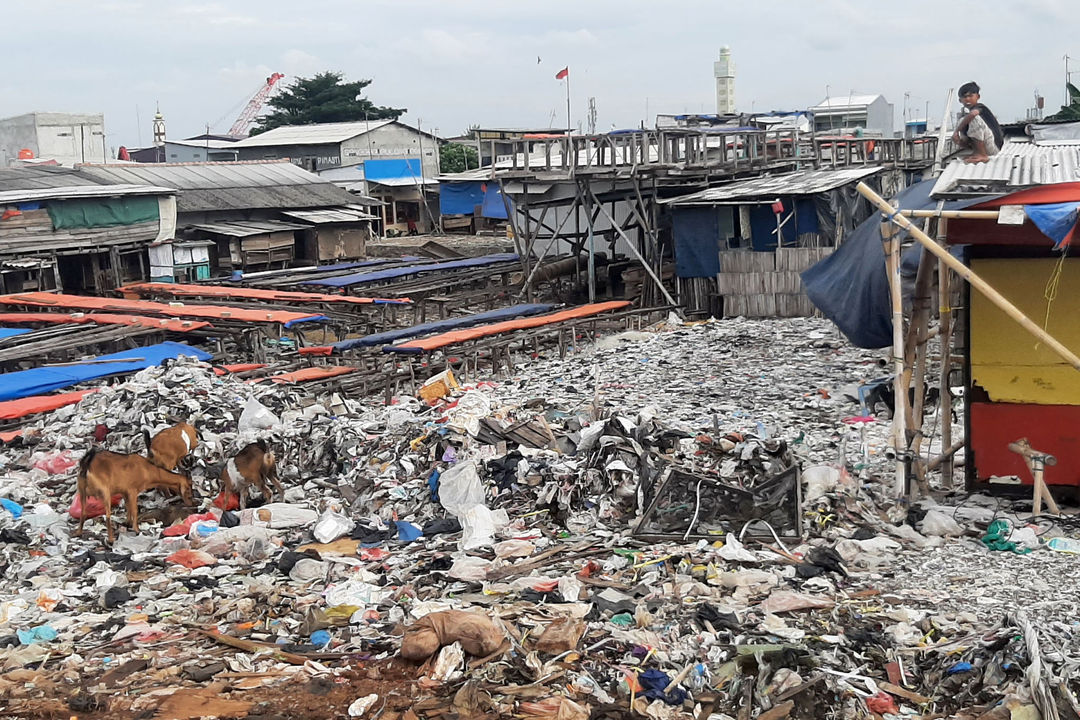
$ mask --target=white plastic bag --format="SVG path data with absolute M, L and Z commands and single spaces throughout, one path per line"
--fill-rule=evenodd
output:
M 330 543 L 348 533 L 352 530 L 355 524 L 353 520 L 331 508 L 327 509 L 318 520 L 312 532 L 316 540 L 321 543 Z
M 245 405 L 238 422 L 238 429 L 240 433 L 270 429 L 280 424 L 280 420 L 266 407 L 253 397 L 249 397 Z
M 485 504 L 486 494 L 477 471 L 476 464 L 472 461 L 456 463 L 440 475 L 438 490 L 440 503 L 449 512 L 460 520 L 463 514 L 472 507 Z
M 485 579 L 492 562 L 484 559 L 471 556 L 463 556 L 456 559 L 448 572 L 449 577 L 460 580 L 471 581 L 480 581 Z
M 964 534 L 964 528 L 952 517 L 944 512 L 930 509 L 919 524 L 919 529 L 923 535 L 934 536 L 959 536 Z
M 470 550 L 491 545 L 494 541 L 496 531 L 509 524 L 509 518 L 505 510 L 498 510 L 493 512 L 485 505 L 475 505 L 458 518 L 462 526 L 463 532 L 459 547 L 464 550 Z
M 479 431 L 479 423 L 481 419 L 488 417 L 491 413 L 491 403 L 486 394 L 477 390 L 470 390 L 462 395 L 453 409 L 447 412 L 447 416 L 451 425 L 464 429 L 474 437 Z
M 257 508 L 243 510 L 240 517 L 241 524 L 260 524 L 273 529 L 280 529 L 310 525 L 318 520 L 318 513 L 314 510 L 308 508 L 285 503 L 270 503 Z

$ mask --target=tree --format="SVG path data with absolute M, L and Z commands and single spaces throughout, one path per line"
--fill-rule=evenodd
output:
M 367 80 L 344 82 L 343 73 L 326 71 L 309 78 L 298 78 L 286 89 L 268 101 L 272 111 L 258 119 L 250 134 L 255 135 L 280 126 L 365 120 L 398 119 L 407 109 L 376 106 L 362 95 L 362 91 L 373 81 Z
M 446 143 L 440 147 L 440 169 L 442 173 L 459 173 L 471 168 L 475 169 L 480 166 L 476 149 L 459 143 Z
M 1059 112 L 1046 118 L 1046 121 L 1072 122 L 1080 120 L 1080 90 L 1071 83 L 1067 83 L 1067 88 L 1069 95 L 1070 104 L 1067 106 L 1062 106 Z

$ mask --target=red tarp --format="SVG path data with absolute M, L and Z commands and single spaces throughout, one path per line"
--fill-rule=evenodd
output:
M 0 305 L 50 307 L 61 309 L 96 310 L 162 315 L 173 317 L 195 317 L 207 319 L 228 319 L 254 323 L 279 323 L 287 326 L 296 322 L 324 319 L 323 316 L 291 311 L 269 311 L 221 306 L 180 304 L 176 305 L 148 301 L 119 299 L 37 292 L 0 295 Z
M 458 330 L 436 335 L 432 337 L 392 346 L 396 350 L 400 349 L 405 352 L 426 352 L 461 343 L 517 330 L 533 328 L 591 316 L 627 307 L 632 303 L 628 301 L 609 301 L 580 306 L 550 314 L 515 319 L 478 327 Z
M 51 324 L 88 323 L 103 325 L 133 325 L 179 332 L 185 332 L 211 326 L 210 322 L 190 320 L 181 320 L 173 318 L 153 318 L 144 316 L 101 313 L 77 314 L 51 313 L 0 313 L 0 324 L 45 323 Z
M 320 366 L 305 368 L 300 370 L 258 379 L 257 382 L 268 380 L 279 383 L 300 382 L 325 379 L 354 372 L 357 368 L 346 366 Z
M 374 303 L 407 304 L 412 301 L 405 299 L 393 299 L 373 298 L 306 292 L 211 285 L 199 285 L 164 283 L 138 283 L 117 288 L 124 296 L 133 299 L 139 296 L 165 295 L 175 297 L 208 297 L 238 299 L 251 299 L 275 302 L 370 304 Z
M 299 353 L 302 355 L 307 355 L 328 356 L 332 355 L 333 350 L 333 346 L 329 345 L 323 346 L 311 346 L 299 348 Z
M 19 430 L 0 432 L 0 442 L 5 443 L 11 442 L 13 440 L 22 436 L 24 430 L 20 429 Z
M 97 390 L 86 390 L 53 395 L 41 395 L 0 402 L 0 420 L 9 420 L 21 418 L 33 414 L 51 411 L 78 402 L 87 395 Z

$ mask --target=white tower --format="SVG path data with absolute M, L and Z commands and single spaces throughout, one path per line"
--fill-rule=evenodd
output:
M 153 129 L 153 144 L 157 147 L 164 147 L 166 138 L 165 123 L 163 116 L 158 108 L 154 116 L 152 125 Z
M 723 46 L 720 50 L 718 61 L 714 62 L 714 74 L 716 81 L 716 111 L 718 115 L 735 114 L 735 89 L 734 85 L 735 75 L 735 64 L 731 57 L 731 52 L 729 46 Z

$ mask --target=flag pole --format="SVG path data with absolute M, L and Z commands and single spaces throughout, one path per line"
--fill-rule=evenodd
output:
M 567 134 L 572 135 L 571 116 L 570 91 L 569 88 L 569 74 L 568 71 L 565 78 L 566 86 L 567 121 Z

